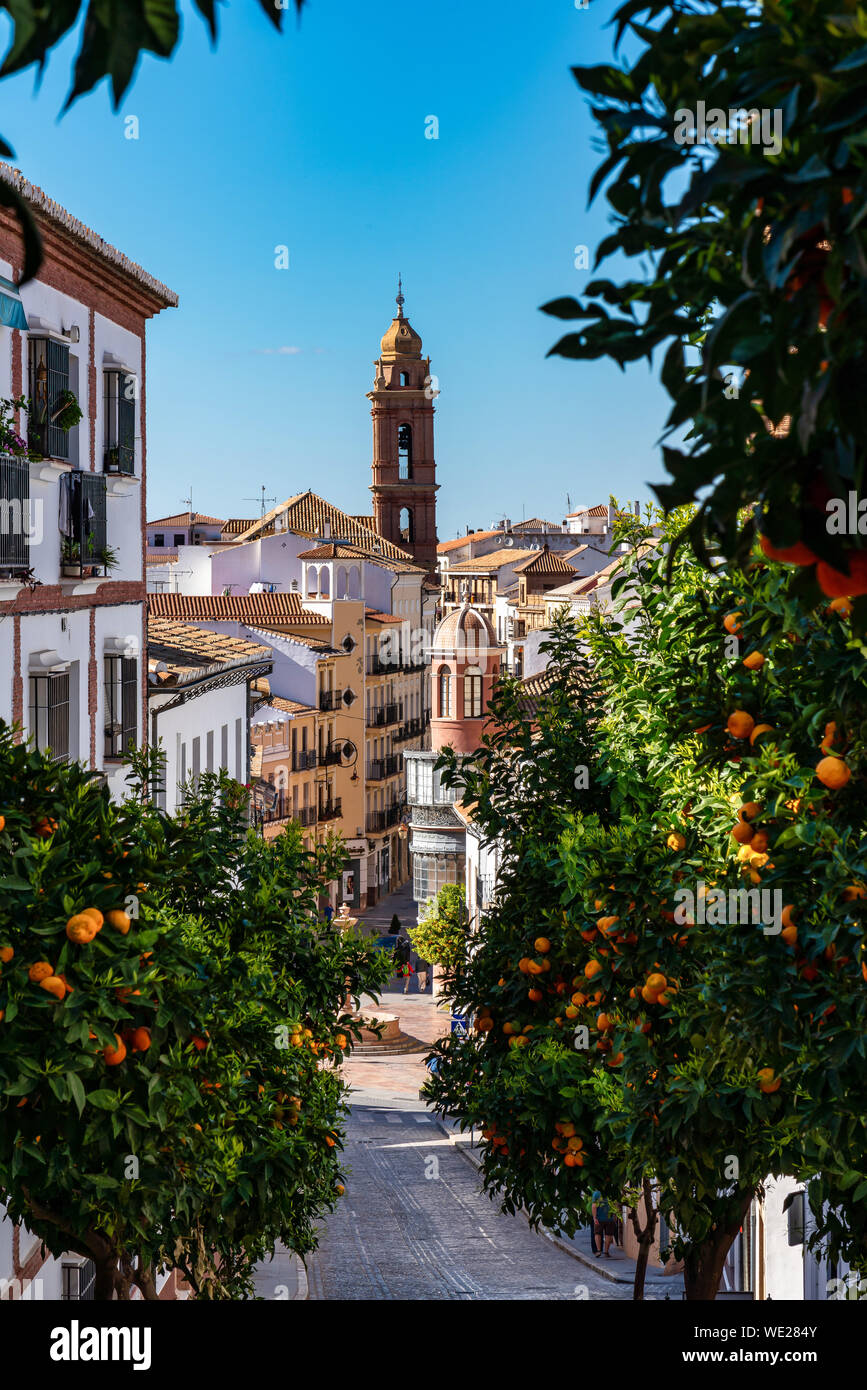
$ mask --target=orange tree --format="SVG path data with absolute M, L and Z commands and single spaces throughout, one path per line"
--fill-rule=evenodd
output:
M 798 1138 L 790 1171 L 806 1182 L 815 1223 L 812 1239 L 832 1260 L 843 1258 L 860 1271 L 867 1267 L 867 1040 L 867 962 L 864 957 L 867 874 L 864 730 L 867 726 L 867 686 L 864 679 L 864 645 L 852 630 L 852 604 L 840 598 L 812 605 L 801 597 L 802 585 L 791 569 L 756 554 L 746 573 L 721 577 L 714 600 L 714 622 L 703 629 L 698 645 L 703 654 L 681 692 L 685 725 L 699 707 L 703 724 L 701 765 L 716 769 L 736 765 L 742 799 L 750 808 L 748 831 L 739 820 L 742 870 L 779 898 L 783 930 L 751 955 L 751 987 L 747 990 L 732 967 L 731 950 L 717 952 L 710 961 L 706 987 L 715 1014 L 714 1035 L 734 1027 L 759 1050 L 779 1089 L 771 1104 L 778 1111 L 791 1092 Z
M 357 991 L 376 989 L 384 968 L 361 943 L 340 937 L 318 922 L 317 895 L 340 861 L 337 846 L 308 853 L 294 834 L 267 845 L 246 830 L 243 789 L 210 777 L 177 818 L 164 816 L 139 794 L 118 806 L 78 764 L 58 764 L 20 744 L 0 727 L 0 970 L 0 1193 L 13 1218 L 26 1221 L 55 1256 L 70 1248 L 95 1260 L 97 1298 L 128 1297 L 132 1286 L 155 1298 L 155 1270 L 179 1266 L 202 1297 L 238 1297 L 249 1293 L 251 1266 L 280 1240 L 302 1252 L 314 1244 L 314 1224 L 338 1196 L 342 1083 L 329 1064 L 342 1056 L 353 1030 L 339 1016 L 347 976 Z
M 744 894 L 773 891 L 784 869 L 764 851 L 763 808 L 744 757 L 738 712 L 765 669 L 748 658 L 761 644 L 748 632 L 731 634 L 731 580 L 719 571 L 711 577 L 681 553 L 675 560 L 672 587 L 665 587 L 666 558 L 641 523 L 624 521 L 619 536 L 634 545 L 618 581 L 614 614 L 594 616 L 585 630 L 595 686 L 606 707 L 590 753 L 576 741 L 576 755 L 591 766 L 598 804 L 592 809 L 554 787 L 550 827 L 524 826 L 526 793 L 502 772 L 516 764 L 507 746 L 498 765 L 484 747 L 475 769 L 460 769 L 484 827 L 495 825 L 518 867 L 504 878 L 492 916 L 455 992 L 476 1014 L 476 1041 L 445 1043 L 434 1093 L 446 1109 L 485 1124 L 487 1181 L 513 1205 L 521 1201 L 536 1219 L 575 1228 L 590 1189 L 618 1182 L 633 1189 L 651 1177 L 672 1230 L 671 1253 L 684 1261 L 688 1298 L 713 1298 L 729 1248 L 767 1174 L 815 1172 L 815 1148 L 836 1132 L 811 1099 L 813 1078 L 827 1066 L 833 1030 L 819 1016 L 836 1007 L 848 1026 L 834 1058 L 842 1086 L 860 1062 L 852 1012 L 864 1006 L 850 955 L 843 971 L 833 970 L 811 1019 L 800 994 L 800 969 L 789 938 Z M 548 763 L 559 733 L 542 713 L 517 760 L 525 780 Z M 836 1125 L 853 1140 L 838 1165 L 851 1185 L 860 1122 L 856 1113 Z M 851 1238 L 858 1220 L 836 1202 L 836 1218 Z M 800 902 L 792 886 L 780 890 L 784 904 Z M 822 882 L 825 864 L 817 854 L 812 872 Z M 851 864 L 840 874 L 858 884 Z M 753 743 L 760 759 L 765 731 Z M 776 778 L 789 770 L 777 759 Z
M 590 98 L 607 154 L 589 185 L 592 199 L 604 189 L 613 228 L 597 249 L 596 265 L 619 255 L 629 269 L 620 281 L 592 276 L 581 300 L 558 298 L 544 309 L 574 325 L 551 351 L 578 360 L 609 357 L 620 365 L 658 357 L 662 384 L 671 399 L 663 458 L 669 480 L 654 489 L 666 508 L 700 500 L 688 530 L 700 556 L 719 543 L 728 556 L 748 557 L 754 522 L 741 526 L 740 507 L 763 501 L 762 525 L 775 546 L 800 547 L 806 563 L 805 592 L 834 594 L 864 533 L 829 530 L 826 502 L 864 489 L 867 402 L 859 386 L 867 336 L 867 181 L 863 130 L 865 18 L 860 0 L 626 0 L 614 10 L 615 39 L 629 44 L 623 62 L 573 69 L 578 83 Z M 853 559 L 854 593 L 867 594 L 867 559 Z

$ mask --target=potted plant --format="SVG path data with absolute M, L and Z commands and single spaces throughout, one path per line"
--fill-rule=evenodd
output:
M 107 473 L 116 473 L 120 471 L 120 455 L 118 446 L 114 445 L 109 447 L 105 452 L 104 468 Z
M 69 537 L 63 539 L 61 550 L 61 570 L 63 577 L 78 577 L 82 574 L 81 561 L 81 554 L 79 542 Z
M 83 417 L 83 413 L 73 392 L 67 389 L 58 394 L 56 405 L 51 417 L 51 424 L 65 432 L 75 427 Z
M 119 558 L 118 554 L 113 548 L 106 544 L 97 553 L 98 557 L 107 574 L 113 568 L 117 567 L 119 563 Z

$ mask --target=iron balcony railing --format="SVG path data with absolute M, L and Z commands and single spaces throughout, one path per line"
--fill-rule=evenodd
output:
M 30 531 L 29 466 L 27 459 L 0 453 L 0 570 L 26 570 L 30 568 L 29 549 Z
M 61 478 L 61 509 L 60 514 L 61 562 L 64 573 L 84 576 L 104 573 L 107 568 L 106 480 L 104 475 L 74 469 Z
M 385 812 L 380 811 L 366 813 L 366 833 L 371 834 L 381 833 L 385 828 Z
M 337 798 L 334 800 L 330 800 L 319 806 L 319 821 L 322 822 L 338 819 L 342 816 L 342 798 Z
M 402 758 L 393 754 L 386 757 L 368 762 L 366 772 L 368 780 L 382 780 L 396 775 L 402 771 Z
M 293 771 L 298 772 L 315 769 L 317 765 L 317 754 L 315 750 L 295 751 L 292 756 L 292 765 Z
M 396 703 L 391 703 L 380 708 L 368 711 L 366 718 L 366 726 L 374 728 L 384 727 L 401 721 L 403 716 L 403 705 Z
M 292 816 L 304 827 L 309 827 L 316 824 L 317 818 L 317 810 L 315 806 L 309 807 L 302 807 Z
M 132 475 L 134 471 L 135 414 L 135 396 L 129 394 L 129 386 L 136 381 L 120 370 L 105 370 L 104 375 L 104 427 L 105 431 L 104 470 L 110 473 Z
M 340 764 L 343 752 L 344 745 L 342 743 L 340 747 L 329 747 L 319 758 L 319 764 L 323 767 L 327 767 Z
M 319 702 L 319 707 L 321 711 L 331 711 L 340 707 L 342 699 L 342 691 L 338 690 L 320 691 Z

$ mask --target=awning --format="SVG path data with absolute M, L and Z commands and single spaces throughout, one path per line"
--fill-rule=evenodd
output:
M 27 331 L 28 325 L 25 311 L 16 286 L 4 278 L 0 276 L 0 324 L 8 327 Z

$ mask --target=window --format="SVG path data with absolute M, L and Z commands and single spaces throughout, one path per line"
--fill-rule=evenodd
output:
M 70 686 L 69 671 L 30 676 L 30 714 L 29 731 L 37 749 L 41 752 L 49 751 L 56 761 L 68 760 L 70 745 Z
M 410 382 L 409 373 L 405 371 L 400 373 L 400 382 L 401 386 L 409 386 Z
M 398 426 L 398 444 L 399 478 L 406 480 L 411 479 L 413 475 L 413 452 L 412 429 L 411 424 L 403 423 Z
M 106 480 L 103 475 L 75 469 L 61 477 L 60 530 L 62 538 L 62 563 L 85 573 L 92 567 L 104 568 L 107 549 Z
M 70 450 L 69 433 L 54 423 L 66 403 L 63 394 L 69 392 L 70 360 L 68 345 L 47 338 L 29 338 L 29 368 L 31 408 L 28 423 L 29 443 L 34 450 L 48 457 L 68 459 Z
M 458 864 L 456 855 L 444 855 L 412 854 L 413 872 L 413 896 L 416 903 L 423 904 L 436 896 L 442 886 L 447 883 L 456 883 L 458 879 Z
M 121 759 L 128 754 L 130 742 L 137 745 L 137 701 L 138 665 L 135 659 L 111 655 L 104 658 L 105 713 L 105 728 L 104 759 Z
M 439 673 L 439 718 L 443 719 L 451 717 L 451 672 L 447 667 L 441 667 Z
M 120 370 L 114 369 L 104 371 L 104 471 L 130 475 L 134 473 L 135 435 L 135 407 L 137 381 L 135 377 Z
M 94 1299 L 94 1291 L 96 1270 L 94 1262 L 90 1260 L 85 1260 L 80 1263 L 63 1263 L 61 1267 L 62 1282 L 61 1301 L 86 1301 Z
M 165 543 L 165 538 L 163 533 L 154 533 L 152 540 L 153 547 L 164 547 Z
M 174 533 L 173 538 L 173 546 L 177 547 L 185 544 L 185 533 Z
M 480 668 L 473 666 L 466 668 L 463 679 L 464 693 L 464 718 L 478 718 L 482 716 L 483 678 Z

